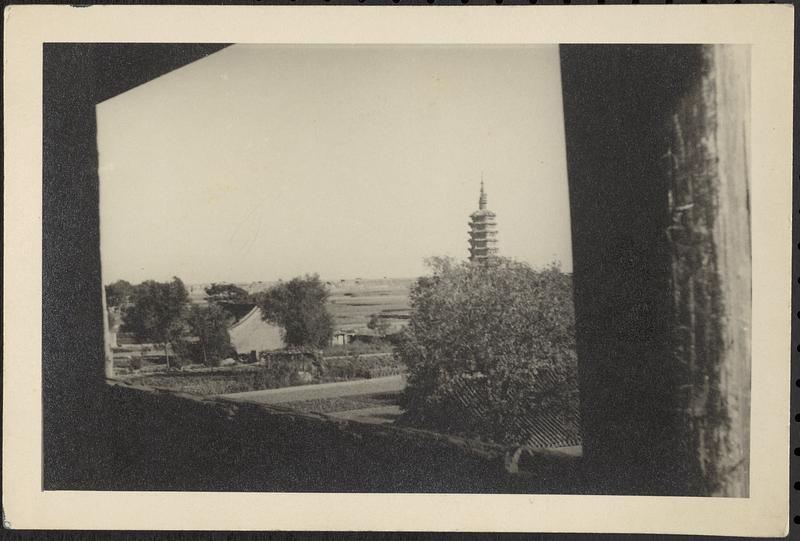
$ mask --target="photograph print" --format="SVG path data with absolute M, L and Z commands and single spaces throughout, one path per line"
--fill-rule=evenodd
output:
M 352 45 L 49 43 L 44 46 L 44 280 L 55 284 L 79 273 L 79 288 L 43 300 L 44 490 L 62 490 L 654 495 L 749 497 L 751 260 L 750 245 L 750 48 L 746 45 Z M 67 242 L 90 247 L 79 261 L 57 248 Z

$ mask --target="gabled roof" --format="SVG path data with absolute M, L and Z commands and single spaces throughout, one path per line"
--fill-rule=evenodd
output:
M 252 351 L 269 351 L 283 348 L 285 344 L 282 337 L 282 329 L 278 326 L 263 320 L 260 308 L 254 306 L 245 316 L 229 328 L 231 343 L 238 353 L 248 353 Z
M 233 316 L 236 322 L 240 321 L 251 312 L 256 305 L 253 303 L 225 302 L 219 302 L 219 305 Z

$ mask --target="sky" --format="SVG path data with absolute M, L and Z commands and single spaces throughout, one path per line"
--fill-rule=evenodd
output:
M 489 209 L 497 213 L 499 253 L 540 267 L 558 260 L 565 271 L 572 269 L 565 144 L 557 46 L 480 46 L 234 45 L 97 105 L 100 188 L 101 252 L 104 283 L 123 278 L 135 284 L 146 279 L 166 280 L 176 275 L 188 283 L 273 281 L 313 272 L 325 278 L 411 278 L 426 273 L 425 259 L 432 256 L 468 257 L 468 215 L 477 208 L 481 177 L 485 180 Z

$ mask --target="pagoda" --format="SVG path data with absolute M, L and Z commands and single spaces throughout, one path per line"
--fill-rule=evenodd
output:
M 496 214 L 487 209 L 487 198 L 482 180 L 481 185 L 478 210 L 474 212 L 470 215 L 469 229 L 469 260 L 473 262 L 485 262 L 498 254 L 497 244 Z

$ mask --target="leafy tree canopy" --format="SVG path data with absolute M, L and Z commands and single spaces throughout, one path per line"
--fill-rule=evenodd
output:
M 146 281 L 133 287 L 131 298 L 131 304 L 125 311 L 123 317 L 123 330 L 134 334 L 139 341 L 156 343 L 165 345 L 176 340 L 185 332 L 183 316 L 188 297 L 187 289 L 179 278 L 175 277 L 169 282 L 159 282 L 151 280 Z
M 232 317 L 222 307 L 212 304 L 204 306 L 198 305 L 192 305 L 186 315 L 186 321 L 191 335 L 197 338 L 197 353 L 198 359 L 209 365 L 217 365 L 219 361 L 233 353 L 228 330 Z
M 107 307 L 118 307 L 128 302 L 133 292 L 133 286 L 128 281 L 122 280 L 117 280 L 117 281 L 105 286 L 106 301 Z
M 264 319 L 282 327 L 286 344 L 290 346 L 308 346 L 322 348 L 329 344 L 333 331 L 333 319 L 326 306 L 329 295 L 329 291 L 317 274 L 294 278 L 288 282 L 277 284 L 258 296 L 257 301 Z
M 234 284 L 214 283 L 204 289 L 207 295 L 207 300 L 214 302 L 247 302 L 250 298 L 250 294 L 244 289 Z
M 373 314 L 367 324 L 367 328 L 375 332 L 381 336 L 388 334 L 391 329 L 391 325 L 385 318 L 381 318 L 379 314 Z
M 555 264 L 544 270 L 535 270 L 526 264 L 503 258 L 496 258 L 487 263 L 458 263 L 451 259 L 436 258 L 428 261 L 433 274 L 419 279 L 412 289 L 410 299 L 412 310 L 410 321 L 398 346 L 398 355 L 409 368 L 408 383 L 403 400 L 409 418 L 421 424 L 458 432 L 475 432 L 503 442 L 512 442 L 522 437 L 518 420 L 521 416 L 536 415 L 549 408 L 564 409 L 577 408 L 574 321 L 571 276 L 564 273 Z M 471 395 L 480 399 L 480 408 L 464 407 L 463 397 Z

